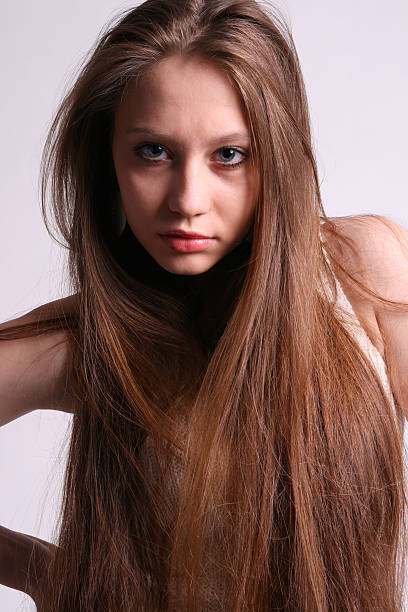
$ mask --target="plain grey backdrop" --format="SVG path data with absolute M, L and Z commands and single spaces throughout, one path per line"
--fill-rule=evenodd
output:
M 408 4 L 405 0 L 391 0 L 386 4 L 377 0 L 345 0 L 338 2 L 323 0 L 277 0 L 276 5 L 282 9 L 292 28 L 307 88 L 324 205 L 329 217 L 369 212 L 384 215 L 408 228 L 407 144 L 408 140 L 407 113 L 408 80 L 406 71 L 407 51 Z M 19 1 L 3 0 L 0 39 L 2 87 L 0 120 L 1 124 L 0 273 L 1 284 L 0 321 L 13 318 L 43 303 L 67 294 L 67 286 L 64 280 L 64 252 L 51 241 L 44 228 L 39 208 L 38 181 L 40 155 L 50 120 L 67 85 L 71 83 L 81 59 L 94 42 L 102 26 L 120 11 L 139 3 L 96 0 L 62 2 L 57 0 Z M 65 459 L 63 441 L 71 421 L 71 415 L 39 410 L 10 423 L 0 429 L 0 525 L 50 540 L 56 524 Z M 36 610 L 32 600 L 20 592 L 0 586 L 0 611 L 6 612 Z

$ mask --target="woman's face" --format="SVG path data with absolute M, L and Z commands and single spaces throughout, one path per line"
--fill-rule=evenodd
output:
M 130 86 L 115 115 L 112 153 L 125 214 L 129 225 L 135 236 L 156 262 L 169 272 L 182 275 L 194 275 L 206 272 L 236 246 L 243 238 L 251 226 L 258 193 L 258 181 L 256 173 L 249 161 L 249 136 L 247 123 L 241 107 L 240 98 L 221 70 L 209 63 L 177 56 L 164 59 L 138 82 Z M 162 235 L 178 231 L 203 235 L 208 239 L 164 237 Z

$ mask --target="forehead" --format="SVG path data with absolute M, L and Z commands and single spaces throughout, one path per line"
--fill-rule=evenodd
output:
M 153 122 L 156 128 L 176 128 L 182 124 L 187 124 L 192 127 L 221 130 L 235 131 L 246 127 L 245 112 L 241 98 L 225 72 L 211 62 L 194 58 L 184 58 L 177 55 L 162 60 L 139 79 L 130 83 L 116 112 L 116 121 L 130 123 L 137 121 Z

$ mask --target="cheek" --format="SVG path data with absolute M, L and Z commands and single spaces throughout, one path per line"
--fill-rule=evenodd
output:
M 242 185 L 235 185 L 235 189 L 231 190 L 220 202 L 220 206 L 222 210 L 222 215 L 226 222 L 232 227 L 241 228 L 251 223 L 253 218 L 258 196 L 258 192 L 256 186 L 253 182 L 245 181 Z
M 123 205 L 126 215 L 142 216 L 154 212 L 159 208 L 163 195 L 163 191 L 158 184 L 135 175 L 128 177 L 122 177 L 122 180 L 119 180 L 119 184 Z
M 255 214 L 255 210 L 257 206 L 259 198 L 260 184 L 259 178 L 257 175 L 253 175 L 250 180 L 249 180 L 245 197 L 245 209 L 247 218 L 250 224 L 252 222 Z

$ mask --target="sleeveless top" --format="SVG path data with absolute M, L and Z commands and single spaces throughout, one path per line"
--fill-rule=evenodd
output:
M 394 409 L 397 420 L 401 433 L 404 437 L 403 445 L 404 479 L 404 484 L 407 495 L 408 491 L 408 429 L 406 426 L 406 418 L 400 406 L 395 401 L 390 385 L 386 364 L 381 354 L 372 342 L 364 328 L 361 324 L 350 302 L 345 294 L 341 284 L 335 274 L 327 254 L 323 246 L 323 253 L 328 264 L 333 273 L 335 281 L 337 293 L 337 299 L 332 301 L 335 306 L 348 316 L 348 320 L 343 320 L 343 324 L 356 340 L 364 353 L 371 361 L 378 374 L 384 390 Z M 408 574 L 405 579 L 403 594 L 402 610 L 408 611 Z M 399 549 L 398 556 L 399 563 L 403 553 Z
M 394 406 L 395 406 L 394 399 L 391 390 L 387 373 L 385 362 L 381 354 L 372 342 L 364 328 L 361 324 L 350 302 L 345 293 L 339 280 L 335 274 L 325 249 L 323 248 L 324 255 L 333 273 L 335 281 L 337 293 L 336 302 L 332 294 L 332 301 L 336 309 L 341 312 L 343 324 L 346 328 L 357 341 L 363 352 L 368 356 L 378 373 L 385 391 Z M 329 286 L 325 283 L 328 290 Z M 346 312 L 346 317 L 343 316 Z
M 335 308 L 341 312 L 341 319 L 344 325 L 357 341 L 362 350 L 371 361 L 378 374 L 386 394 L 395 410 L 401 432 L 404 428 L 405 422 L 402 412 L 396 404 L 390 386 L 386 364 L 381 354 L 371 341 L 356 315 L 350 302 L 346 296 L 338 279 L 334 274 L 337 292 L 337 298 L 332 294 L 332 302 Z M 202 612 L 223 612 L 222 600 L 225 593 L 225 588 L 222 577 L 215 569 L 208 577 L 203 586 L 200 602 Z M 169 469 L 170 478 L 166 482 L 166 493 L 170 502 L 176 503 L 178 488 L 182 474 L 182 462 L 175 457 Z M 148 437 L 141 450 L 140 456 L 141 464 L 153 481 L 157 478 L 157 465 L 155 456 Z M 170 583 L 169 588 L 170 609 L 175 612 L 184 609 L 183 594 L 176 593 Z M 325 281 L 326 295 L 330 298 L 330 287 Z M 330 268 L 334 272 L 326 252 L 323 247 L 324 254 Z M 408 593 L 404 596 L 408 598 Z
M 334 273 L 333 267 L 323 246 L 323 253 L 328 264 L 333 273 L 337 292 L 337 297 L 335 301 L 332 294 L 332 302 L 337 310 L 341 312 L 343 325 L 355 339 L 365 355 L 369 358 L 379 376 L 383 388 L 393 407 L 397 417 L 401 431 L 405 429 L 405 420 L 402 410 L 396 402 L 391 388 L 386 364 L 383 357 L 379 351 L 374 345 L 358 318 L 354 310 L 352 305 L 346 295 L 339 280 Z M 327 281 L 325 284 L 327 290 L 330 291 Z

